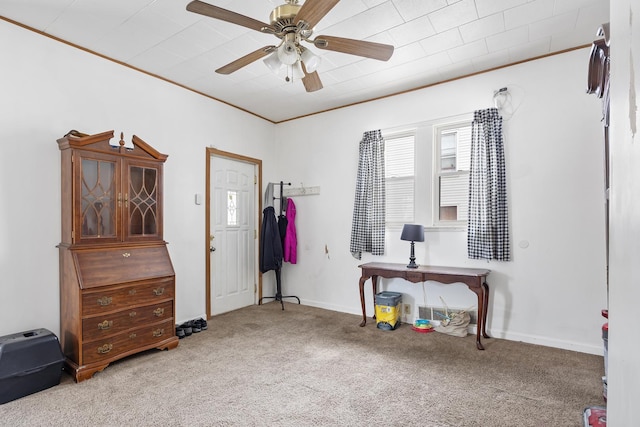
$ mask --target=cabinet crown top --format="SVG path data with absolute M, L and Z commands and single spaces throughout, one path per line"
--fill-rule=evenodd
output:
M 91 135 L 80 132 L 76 130 L 71 130 L 61 138 L 57 140 L 60 150 L 64 150 L 70 148 L 81 148 L 90 149 L 96 151 L 111 153 L 118 152 L 127 156 L 136 157 L 151 158 L 162 161 L 166 160 L 168 156 L 159 152 L 143 140 L 135 135 L 133 135 L 132 140 L 133 147 L 126 147 L 123 133 L 120 134 L 120 140 L 118 145 L 111 144 L 110 141 L 114 135 L 113 130 Z

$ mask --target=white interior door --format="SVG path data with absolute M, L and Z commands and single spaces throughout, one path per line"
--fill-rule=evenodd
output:
M 257 280 L 256 259 L 256 228 L 255 165 L 224 157 L 212 156 L 210 166 L 210 229 L 211 233 L 210 240 L 210 294 L 211 316 L 254 304 Z

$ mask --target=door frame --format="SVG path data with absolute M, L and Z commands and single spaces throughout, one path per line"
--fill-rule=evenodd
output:
M 257 301 L 260 301 L 262 297 L 262 274 L 259 270 L 259 253 L 261 230 L 262 225 L 260 213 L 262 212 L 262 160 L 220 150 L 213 148 L 207 147 L 206 152 L 205 215 L 205 243 L 204 247 L 205 253 L 205 285 L 206 313 L 207 319 L 211 319 L 211 253 L 209 249 L 211 243 L 209 237 L 211 235 L 210 220 L 211 213 L 210 204 L 211 193 L 210 182 L 211 156 L 220 157 L 247 163 L 251 164 L 257 167 L 255 196 L 257 200 L 257 205 L 258 209 L 255 213 L 255 223 L 257 226 L 255 239 L 257 251 L 255 263 L 258 275 L 257 292 Z

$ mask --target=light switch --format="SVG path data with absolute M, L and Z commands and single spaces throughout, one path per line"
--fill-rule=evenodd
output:
M 200 193 L 196 193 L 195 196 L 195 204 L 197 205 L 201 205 L 202 203 L 202 194 Z

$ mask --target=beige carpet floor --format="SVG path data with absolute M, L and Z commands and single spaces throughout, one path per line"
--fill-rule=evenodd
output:
M 253 306 L 215 317 L 209 321 L 209 329 L 181 340 L 177 349 L 169 351 L 152 350 L 114 363 L 91 379 L 77 384 L 64 373 L 60 385 L 0 406 L 0 426 L 402 426 L 583 426 L 582 413 L 586 406 L 603 404 L 602 393 L 603 357 L 491 338 L 483 341 L 486 351 L 476 351 L 474 335 L 461 338 L 436 333 L 418 334 L 405 325 L 394 331 L 378 330 L 373 320 L 360 329 L 358 316 L 287 303 L 283 312 L 278 302 Z

